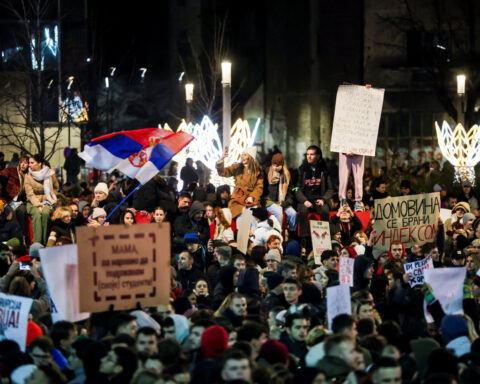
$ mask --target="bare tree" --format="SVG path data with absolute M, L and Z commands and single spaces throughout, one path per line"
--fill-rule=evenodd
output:
M 61 93 L 60 51 L 58 41 L 54 35 L 58 36 L 59 31 L 57 3 L 52 0 L 23 0 L 9 1 L 3 0 L 0 4 L 12 17 L 15 33 L 11 34 L 12 43 L 20 52 L 15 61 L 1 73 L 0 96 L 2 103 L 0 114 L 0 137 L 5 144 L 28 153 L 37 152 L 47 160 L 51 158 L 57 149 L 61 132 L 66 125 L 59 118 L 59 100 Z M 55 69 L 49 70 L 46 55 L 49 51 L 56 57 Z M 48 108 L 55 108 L 57 113 L 51 113 L 49 117 L 44 111 Z

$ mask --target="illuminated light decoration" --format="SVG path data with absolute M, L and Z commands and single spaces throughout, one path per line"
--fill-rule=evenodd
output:
M 109 78 L 107 77 L 105 77 L 105 87 L 108 88 L 109 88 Z
M 190 134 L 196 138 L 193 141 L 172 159 L 178 163 L 178 171 L 177 178 L 179 182 L 178 188 L 181 190 L 183 186 L 180 176 L 181 169 L 185 164 L 187 158 L 192 158 L 195 162 L 199 160 L 211 171 L 210 182 L 216 186 L 225 184 L 234 187 L 234 179 L 220 177 L 216 170 L 216 163 L 221 157 L 223 153 L 221 141 L 218 132 L 218 125 L 213 123 L 208 116 L 204 116 L 200 124 L 187 123 L 183 119 L 176 132 L 183 131 Z M 258 118 L 252 132 L 246 120 L 238 119 L 231 129 L 231 143 L 229 149 L 229 155 L 224 164 L 228 166 L 241 160 L 241 155 L 245 149 L 254 145 L 254 141 L 260 125 L 260 118 Z M 172 131 L 168 124 L 164 124 L 163 129 Z
M 113 77 L 115 73 L 116 69 L 116 67 L 110 67 L 110 72 L 111 70 L 110 75 L 110 77 Z
M 465 86 L 466 76 L 462 74 L 463 75 L 457 75 L 457 94 L 461 95 L 465 94 Z
M 193 100 L 194 84 L 192 83 L 187 83 L 186 85 L 185 83 L 185 87 L 186 101 L 188 102 L 192 102 Z
M 62 123 L 68 121 L 78 123 L 88 121 L 88 106 L 87 102 L 83 103 L 79 95 L 74 95 L 73 99 L 67 97 L 60 105 L 60 114 Z
M 455 182 L 469 181 L 475 186 L 475 176 L 474 167 L 480 160 L 480 130 L 478 125 L 474 125 L 467 133 L 462 125 L 458 123 L 453 131 L 446 121 L 444 121 L 441 129 L 436 121 L 435 124 L 439 146 L 443 155 L 455 168 Z
M 44 71 L 45 67 L 45 57 L 48 52 L 55 58 L 57 58 L 59 45 L 59 32 L 58 27 L 56 24 L 53 28 L 53 39 L 51 36 L 50 27 L 43 27 L 43 33 L 44 37 L 41 43 L 41 49 L 40 53 L 41 59 L 40 66 L 40 70 Z M 30 46 L 31 51 L 32 69 L 38 69 L 38 64 L 37 59 L 35 56 L 36 42 L 35 38 L 32 38 Z

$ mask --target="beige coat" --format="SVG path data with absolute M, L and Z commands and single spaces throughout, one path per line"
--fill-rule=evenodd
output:
M 37 207 L 41 206 L 43 202 L 47 200 L 44 194 L 44 188 L 43 184 L 37 181 L 28 173 L 27 173 L 24 180 L 24 184 L 27 200 L 33 205 Z M 54 174 L 52 177 L 52 184 L 54 189 L 54 193 L 58 195 L 59 184 Z
M 260 198 L 263 192 L 263 172 L 258 172 L 255 174 L 249 174 L 246 167 L 242 167 L 240 163 L 236 163 L 230 166 L 225 168 L 223 162 L 215 164 L 219 175 L 223 177 L 235 177 L 235 186 L 240 186 L 244 188 L 248 191 L 248 196 L 253 198 L 256 203 L 260 204 Z M 232 218 L 235 218 L 242 213 L 243 206 L 239 203 L 231 199 L 228 205 L 232 214 Z

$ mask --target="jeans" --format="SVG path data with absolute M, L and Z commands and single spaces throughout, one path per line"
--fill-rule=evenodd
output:
M 296 230 L 297 222 L 297 212 L 291 207 L 289 207 L 285 209 L 286 218 L 289 228 L 290 231 L 294 231 Z M 283 219 L 283 209 L 280 205 L 276 204 L 273 204 L 266 208 L 268 212 L 275 216 L 279 223 L 282 225 Z

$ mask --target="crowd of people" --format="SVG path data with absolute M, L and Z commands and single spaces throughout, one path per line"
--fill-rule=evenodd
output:
M 333 161 L 324 159 L 318 146 L 310 145 L 299 168 L 288 168 L 283 154 L 276 150 L 260 158 L 255 147 L 245 149 L 240 162 L 225 166 L 228 149 L 216 165 L 218 175 L 234 181 L 234 187 L 211 185 L 206 167 L 189 159 L 180 171 L 184 188 L 177 192 L 176 165 L 172 163 L 168 176 L 156 175 L 115 211 L 120 201 L 138 185 L 114 172 L 106 178 L 95 170 L 89 180 L 78 180 L 81 163 L 75 150 L 67 161 L 67 180 L 63 183 L 40 155 L 16 155 L 10 163 L 2 162 L 0 172 L 0 292 L 32 298 L 25 353 L 14 340 L 0 340 L 0 377 L 15 383 L 276 383 L 480 383 L 479 299 L 480 295 L 480 215 L 477 192 L 469 181 L 454 185 L 452 169 L 435 161 L 415 168 L 382 169 L 375 176 L 370 169 L 356 171 L 352 180 Z M 39 248 L 75 244 L 77 227 L 126 224 L 170 222 L 171 232 L 171 277 L 170 304 L 153 307 L 95 313 L 83 322 L 52 321 L 50 302 L 39 258 Z M 392 242 L 387 253 L 374 248 L 377 233 L 373 229 L 375 200 L 422 192 L 439 192 L 442 207 L 451 210 L 451 217 L 440 223 L 435 242 L 407 247 L 399 241 Z M 447 314 L 428 284 L 411 287 L 403 264 L 431 257 L 435 268 L 466 267 L 467 273 L 463 286 L 463 314 Z M 338 314 L 328 326 L 326 289 L 339 284 L 339 261 L 343 258 L 354 259 L 351 314 Z M 309 220 L 329 221 L 332 247 L 314 258 Z M 241 253 L 237 242 L 238 230 L 246 210 L 253 211 L 246 253 Z M 371 214 L 367 224 L 358 216 Z

